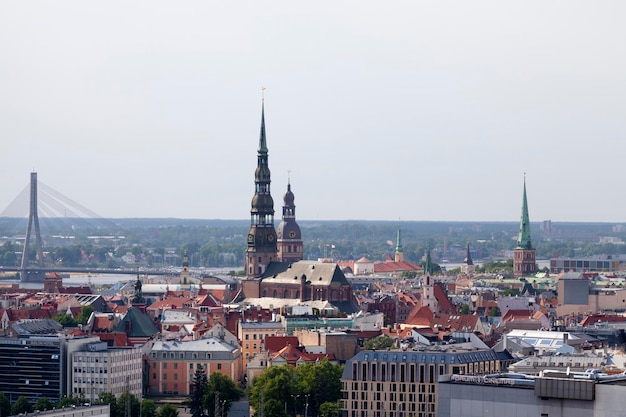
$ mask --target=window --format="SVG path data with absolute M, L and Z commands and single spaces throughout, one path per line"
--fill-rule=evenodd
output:
M 222 364 L 220 363 L 217 364 L 217 369 L 220 370 L 222 369 Z

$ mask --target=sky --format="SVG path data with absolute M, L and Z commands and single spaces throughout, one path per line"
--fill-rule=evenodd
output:
M 263 87 L 271 185 L 277 220 L 290 177 L 298 220 L 519 221 L 525 177 L 531 221 L 626 222 L 626 106 L 625 1 L 324 1 L 320 2 L 260 1 L 206 2 L 208 1 L 57 1 L 0 1 L 0 213 L 28 185 L 31 171 L 37 171 L 39 181 L 105 218 L 161 217 L 197 219 L 248 219 L 253 195 Z

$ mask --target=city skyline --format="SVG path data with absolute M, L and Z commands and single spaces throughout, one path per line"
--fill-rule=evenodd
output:
M 88 4 L 72 1 L 62 4 L 0 4 L 0 53 L 5 58 L 0 74 L 0 136 L 4 141 L 0 159 L 0 212 L 28 185 L 30 171 L 38 172 L 40 181 L 105 218 L 245 219 L 249 217 L 261 117 L 261 88 L 265 85 L 265 115 L 275 213 L 279 214 L 289 175 L 300 220 L 501 221 L 519 221 L 524 174 L 527 182 L 530 222 L 625 222 L 624 199 L 618 191 L 626 171 L 620 157 L 626 152 L 626 124 L 621 103 L 626 87 L 626 59 L 619 52 L 626 30 L 619 20 L 626 8 L 621 2 L 574 3 L 424 2 L 402 2 L 387 6 L 372 2 L 349 2 L 313 8 L 288 2 L 229 4 L 207 4 L 193 1 L 180 6 L 164 2 Z

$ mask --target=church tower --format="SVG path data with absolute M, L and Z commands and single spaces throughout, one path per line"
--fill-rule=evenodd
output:
M 470 249 L 470 245 L 471 244 L 467 243 L 466 256 L 462 263 L 460 267 L 461 271 L 461 273 L 469 275 L 473 275 L 475 271 L 475 266 L 471 257 Z
M 251 204 L 251 225 L 248 233 L 245 266 L 247 278 L 252 279 L 260 277 L 265 271 L 270 262 L 276 261 L 277 249 L 277 237 L 274 225 L 274 203 L 270 191 L 270 172 L 268 164 L 268 151 L 266 140 L 264 113 L 264 100 L 262 106 L 262 113 L 259 143 L 257 154 L 257 167 L 255 173 L 255 192 Z
M 183 256 L 182 269 L 180 275 L 180 282 L 181 288 L 186 289 L 190 289 L 191 279 L 191 275 L 189 267 L 189 260 L 187 250 L 185 248 Z
M 434 281 L 431 275 L 433 274 L 433 265 L 432 265 L 430 248 L 428 248 L 426 256 L 426 260 L 424 268 L 423 288 L 422 301 L 422 306 L 428 307 L 433 314 L 439 313 L 439 309 L 438 300 L 436 299 L 434 287 L 435 285 Z
M 403 252 L 403 248 L 401 242 L 401 231 L 399 225 L 398 227 L 397 234 L 397 238 L 395 252 L 394 261 L 397 262 L 402 262 L 404 261 Z
M 303 242 L 300 228 L 296 221 L 295 214 L 295 205 L 294 203 L 295 197 L 291 189 L 290 179 L 289 178 L 286 192 L 283 199 L 284 203 L 283 207 L 282 220 L 277 229 L 277 255 L 278 261 L 285 262 L 293 262 L 303 260 Z
M 530 224 L 528 210 L 526 188 L 525 177 L 524 180 L 522 210 L 520 224 L 520 229 L 517 242 L 517 245 L 514 251 L 514 277 L 521 277 L 536 274 L 536 265 L 535 250 L 532 246 L 530 232 Z

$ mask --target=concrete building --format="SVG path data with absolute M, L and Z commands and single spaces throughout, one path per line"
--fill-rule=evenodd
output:
M 12 338 L 0 338 L 0 389 L 12 403 L 21 396 L 28 398 L 30 402 L 36 402 L 39 398 L 46 397 L 52 402 L 56 402 L 65 395 L 71 395 L 71 385 L 72 353 L 81 349 L 84 345 L 98 341 L 98 337 L 80 337 L 68 339 L 62 336 L 46 336 L 24 335 L 18 339 Z
M 550 259 L 550 272 L 556 274 L 563 272 L 616 272 L 624 269 L 624 264 L 626 261 L 626 257 L 622 255 L 598 255 L 594 256 L 573 258 L 567 258 L 563 257 Z
M 562 374 L 549 374 L 556 376 L 550 377 L 527 378 L 521 374 L 495 375 L 487 377 L 472 377 L 453 375 L 445 378 L 439 382 L 439 402 L 437 412 L 437 417 L 466 417 L 535 416 L 548 417 L 557 416 L 580 417 L 611 417 L 624 415 L 624 403 L 623 399 L 626 394 L 626 380 L 624 376 L 603 376 L 594 379 L 584 375 L 570 373 L 570 375 Z
M 332 353 L 338 362 L 343 362 L 351 358 L 355 355 L 358 342 L 357 335 L 343 331 L 328 331 L 325 329 L 316 329 L 312 330 L 304 329 L 294 330 L 294 336 L 297 336 L 299 342 L 307 351 L 311 352 L 316 351 L 322 353 Z
M 141 349 L 133 347 L 121 347 L 113 348 L 107 346 L 106 342 L 97 341 L 82 346 L 80 350 L 72 353 L 71 393 L 76 396 L 82 396 L 91 402 L 97 400 L 99 394 L 105 392 L 111 393 L 118 397 L 125 392 L 129 392 L 141 400 L 143 389 L 143 362 Z
M 598 288 L 594 287 L 591 281 L 578 272 L 569 272 L 559 276 L 557 283 L 558 302 L 556 310 L 559 317 L 566 316 L 572 314 L 576 315 L 580 313 L 587 314 L 591 314 L 605 312 L 617 312 L 622 313 L 626 311 L 626 289 L 614 287 Z
M 110 404 L 96 404 L 98 405 L 93 405 L 73 407 L 69 407 L 46 411 L 36 411 L 32 413 L 22 414 L 19 417 L 110 417 Z

